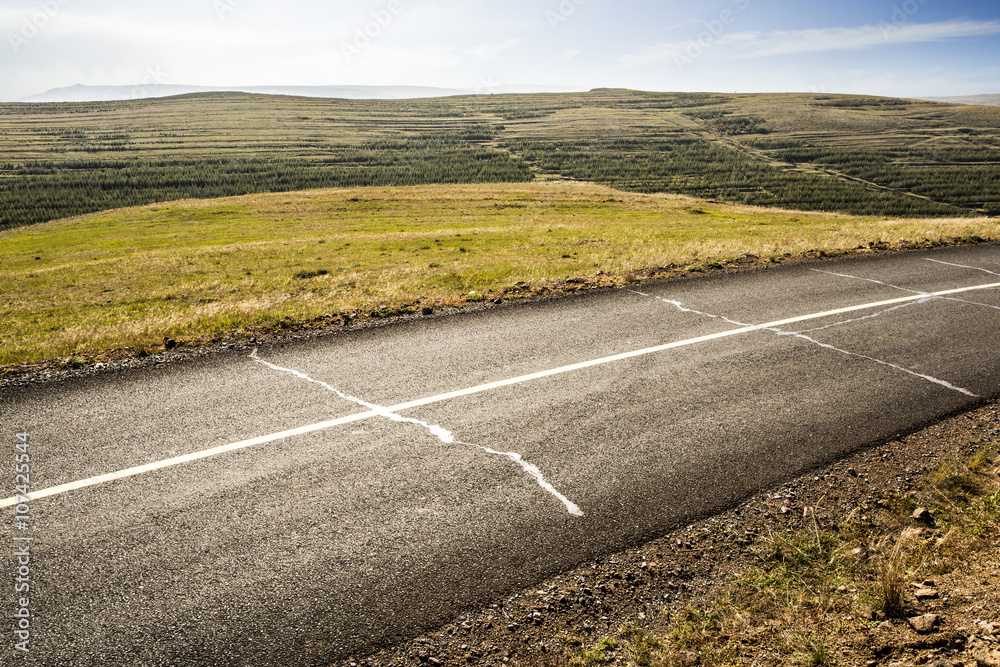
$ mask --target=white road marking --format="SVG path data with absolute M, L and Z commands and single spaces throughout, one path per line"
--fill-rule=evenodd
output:
M 875 279 L 856 276 L 817 269 L 810 269 L 811 271 L 828 275 L 856 280 L 864 281 L 909 292 L 916 294 L 921 294 L 926 296 L 930 296 L 930 293 L 910 289 L 891 284 Z
M 840 326 L 878 318 L 888 313 L 915 305 L 926 303 L 935 299 L 937 297 L 927 297 L 927 298 L 895 306 L 866 316 L 844 320 L 831 324 L 810 329 L 801 330 L 794 333 L 802 334 L 811 333 Z
M 445 444 L 457 444 L 478 449 L 491 454 L 507 458 L 519 466 L 532 477 L 543 488 L 563 503 L 569 513 L 582 518 L 583 513 L 579 507 L 556 489 L 546 480 L 541 472 L 536 466 L 525 461 L 520 453 L 514 452 L 502 452 L 480 445 L 457 440 L 452 432 L 439 425 L 433 425 L 423 421 L 402 416 L 385 408 L 346 394 L 325 382 L 317 380 L 296 370 L 275 365 L 260 358 L 255 347 L 250 358 L 275 371 L 289 373 L 309 382 L 319 385 L 345 399 L 367 408 L 381 416 L 396 422 L 414 424 L 427 430 Z
M 925 260 L 945 265 L 975 270 L 987 273 L 993 275 L 1000 275 L 1000 273 L 995 272 L 985 269 L 978 267 L 947 262 L 926 258 L 924 258 Z
M 933 295 L 929 293 L 911 289 L 873 279 L 815 269 L 811 269 L 812 271 L 845 278 L 864 281 L 873 283 L 906 292 L 925 295 L 929 298 L 933 298 L 947 300 L 999 310 L 1000 307 L 989 304 L 951 297 L 944 297 Z M 988 273 L 993 273 L 984 269 L 979 269 Z M 945 262 L 937 262 L 944 264 L 950 264 Z M 977 268 L 975 267 L 962 267 L 965 268 Z M 927 260 L 936 262 L 938 260 Z M 955 266 L 963 266 L 961 265 L 952 265 Z
M 39 490 L 26 495 L 12 497 L 0 500 L 0 508 L 7 507 L 30 500 L 35 500 L 158 470 L 246 448 L 350 423 L 367 419 L 378 415 L 373 410 L 259 437 L 229 444 L 123 470 Z
M 979 398 L 979 396 L 968 390 L 954 385 L 944 380 L 920 373 L 896 364 L 865 355 L 845 350 L 816 340 L 810 337 L 800 333 L 790 335 L 813 343 L 821 347 L 835 351 L 847 355 L 856 357 L 893 368 L 898 370 L 973 398 Z
M 925 298 L 925 295 L 913 295 L 793 317 L 758 325 L 747 326 L 577 363 L 428 397 L 386 407 L 386 411 L 396 413 L 423 406 L 594 367 L 752 332 L 776 328 L 784 325 L 900 304 Z M 374 410 L 364 412 L 230 444 L 48 488 L 23 496 L 10 497 L 0 500 L 0 508 L 9 507 L 27 500 L 35 500 L 162 469 L 294 436 L 313 432 L 382 415 Z M 934 292 L 929 296 L 944 296 L 1000 287 L 1000 282 Z
M 785 331 L 776 327 L 766 327 L 766 330 L 781 336 L 791 336 L 807 341 L 823 348 L 869 361 L 895 369 L 974 398 L 979 398 L 976 394 L 943 380 L 911 370 L 899 365 L 869 356 L 842 349 L 829 344 L 818 341 L 802 332 Z M 654 298 L 677 308 L 684 312 L 688 312 L 716 319 L 720 319 L 736 326 L 745 327 L 749 325 L 721 316 L 707 313 L 689 308 L 677 301 L 654 296 Z M 867 318 L 857 318 L 815 329 L 819 330 L 862 320 Z M 905 306 L 915 302 L 898 305 L 867 317 L 875 317 Z M 920 299 L 917 303 L 929 301 L 936 297 L 927 296 Z M 649 297 L 652 295 L 630 290 L 638 294 Z

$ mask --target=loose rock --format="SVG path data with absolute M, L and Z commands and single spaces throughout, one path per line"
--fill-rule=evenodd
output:
M 911 626 L 917 633 L 925 634 L 933 632 L 941 622 L 941 617 L 935 614 L 925 614 L 925 615 L 909 618 L 908 621 Z
M 936 599 L 940 597 L 938 591 L 934 589 L 928 588 L 921 588 L 914 593 L 915 597 L 919 600 L 923 601 L 924 600 Z

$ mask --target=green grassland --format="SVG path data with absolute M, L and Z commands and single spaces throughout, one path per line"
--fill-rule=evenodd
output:
M 728 260 L 751 255 L 764 262 L 816 250 L 840 253 L 874 241 L 921 240 L 960 236 L 1000 237 L 1000 221 L 980 217 L 901 219 L 787 211 L 711 202 L 673 195 L 629 193 L 599 185 L 561 181 L 516 184 L 441 185 L 317 190 L 152 204 L 0 231 L 0 291 L 3 295 L 0 329 L 0 364 L 14 364 L 103 350 L 155 348 L 167 337 L 187 341 L 249 327 L 277 327 L 285 317 L 331 326 L 363 312 L 402 313 L 442 304 L 511 297 L 573 277 L 599 277 L 604 284 L 631 280 L 632 272 L 674 264 L 695 271 L 722 268 Z
M 950 217 L 1000 212 L 1000 108 L 881 98 L 814 94 L 748 95 L 646 93 L 622 90 L 599 90 L 577 94 L 472 96 L 425 100 L 359 101 L 220 93 L 135 101 L 62 104 L 0 104 L 0 229 L 119 207 L 174 200 L 333 187 L 396 186 L 441 183 L 507 183 L 560 178 L 591 181 L 634 192 L 670 192 L 736 203 L 881 216 Z
M 105 349 L 144 349 L 170 337 L 189 340 L 249 327 L 270 327 L 287 318 L 335 323 L 356 312 L 405 312 L 423 304 L 513 295 L 514 284 L 548 285 L 571 276 L 625 281 L 632 272 L 670 265 L 716 268 L 748 253 L 766 260 L 809 251 L 842 252 L 870 242 L 999 236 L 997 220 L 983 215 L 1000 211 L 1000 108 L 854 96 L 677 94 L 600 90 L 577 94 L 472 96 L 429 100 L 359 101 L 220 93 L 134 101 L 74 104 L 0 104 L 0 221 L 1 365 Z

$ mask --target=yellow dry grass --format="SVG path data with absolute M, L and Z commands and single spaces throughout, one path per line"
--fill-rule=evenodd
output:
M 843 252 L 871 242 L 966 237 L 1000 238 L 1000 222 L 985 218 L 896 220 L 757 208 L 701 201 L 681 196 L 633 194 L 585 183 L 553 181 L 536 183 L 324 190 L 166 203 L 100 213 L 0 233 L 0 291 L 3 295 L 3 319 L 0 325 L 0 365 L 32 361 L 88 351 L 158 345 L 166 335 L 176 339 L 210 335 L 250 326 L 269 326 L 286 317 L 309 319 L 331 314 L 436 301 L 506 288 L 518 282 L 540 285 L 572 277 L 620 275 L 667 265 L 706 265 L 752 254 L 764 260 L 811 251 Z

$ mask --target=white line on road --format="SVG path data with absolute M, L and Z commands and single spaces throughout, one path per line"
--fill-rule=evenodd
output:
M 945 265 L 963 268 L 971 269 L 983 272 L 993 275 L 1000 275 L 999 273 L 982 268 L 973 266 L 958 264 L 931 259 L 925 257 L 925 260 Z
M 541 472 L 536 466 L 525 461 L 520 453 L 514 452 L 502 452 L 477 444 L 458 441 L 452 432 L 439 425 L 433 425 L 417 419 L 402 416 L 386 408 L 346 394 L 325 382 L 313 378 L 299 371 L 275 365 L 260 358 L 255 348 L 249 357 L 272 370 L 288 373 L 307 381 L 321 386 L 342 398 L 365 407 L 394 422 L 413 424 L 425 429 L 445 444 L 456 444 L 479 449 L 490 454 L 507 458 L 519 466 L 533 478 L 541 487 L 563 503 L 569 513 L 579 517 L 583 516 L 582 510 L 546 480 Z
M 849 279 L 865 281 L 899 290 L 916 294 L 922 294 L 930 298 L 940 298 L 944 300 L 948 300 L 971 305 L 975 305 L 1000 311 L 1000 307 L 973 301 L 951 297 L 937 297 L 929 293 L 923 292 L 873 279 L 815 269 L 811 269 L 812 271 Z M 979 270 L 995 275 L 999 275 L 985 269 L 979 269 L 975 267 L 953 264 L 936 260 L 926 260 L 942 264 Z
M 756 331 L 774 328 L 789 324 L 914 301 L 931 296 L 944 296 L 1000 287 L 999 282 L 952 289 L 926 295 L 922 294 L 834 309 L 720 332 L 595 359 L 415 400 L 387 407 L 387 411 L 395 413 L 419 407 L 598 366 Z M 379 416 L 380 412 L 368 411 L 230 444 L 40 490 L 27 495 L 10 497 L 0 500 L 0 508 L 8 507 L 31 500 L 44 498 L 235 451 L 254 446 Z
M 978 398 L 978 396 L 968 390 L 954 385 L 944 380 L 920 373 L 896 364 L 865 355 L 856 353 L 821 342 L 807 335 L 801 331 L 788 331 L 775 327 L 768 327 L 764 329 L 780 336 L 792 336 L 810 342 L 820 347 L 846 355 L 855 357 L 889 367 L 971 397 Z M 675 307 L 683 312 L 687 312 L 715 319 L 719 319 L 734 325 L 743 327 L 751 326 L 723 316 L 707 313 L 686 307 L 679 301 L 662 298 L 631 290 L 637 294 L 656 299 Z M 851 323 L 878 316 L 915 303 L 922 303 L 933 300 L 933 296 L 926 296 L 920 300 L 898 305 L 865 317 L 851 319 L 815 329 L 819 330 Z

